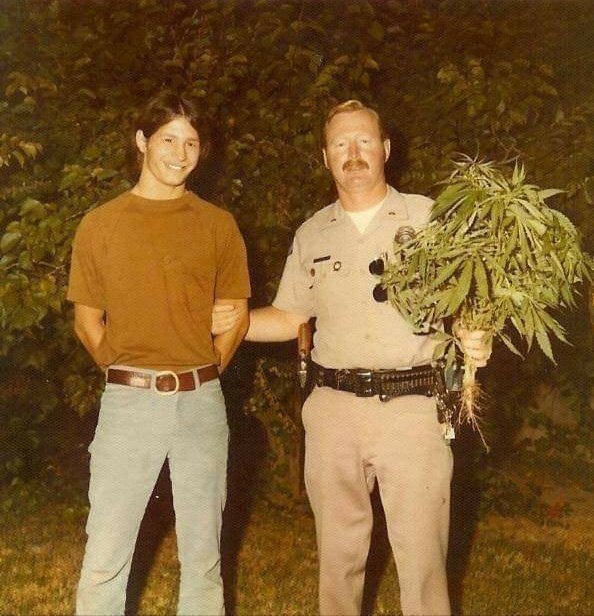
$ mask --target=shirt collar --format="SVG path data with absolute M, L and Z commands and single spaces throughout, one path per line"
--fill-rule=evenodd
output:
M 388 219 L 406 220 L 409 218 L 408 209 L 403 195 L 391 186 L 387 186 L 388 191 L 383 204 L 368 228 L 370 230 L 378 225 L 382 221 Z M 347 215 L 340 203 L 339 199 L 328 207 L 324 214 L 324 218 L 321 224 L 321 229 L 326 229 L 330 227 L 336 227 L 344 223 L 347 219 Z

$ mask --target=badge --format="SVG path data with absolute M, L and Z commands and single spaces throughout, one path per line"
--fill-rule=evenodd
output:
M 416 235 L 414 228 L 410 226 L 403 226 L 398 228 L 395 234 L 394 239 L 398 244 L 404 244 L 412 240 Z

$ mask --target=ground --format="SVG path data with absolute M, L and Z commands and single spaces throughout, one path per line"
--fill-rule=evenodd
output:
M 594 596 L 591 579 L 594 545 L 593 493 L 590 486 L 592 465 L 581 460 L 579 482 L 570 472 L 560 476 L 561 463 L 535 465 L 535 456 L 529 453 L 511 458 L 480 484 L 461 481 L 455 484 L 450 566 L 452 596 L 458 614 L 473 615 L 588 615 L 594 613 Z M 41 478 L 3 488 L 0 497 L 0 526 L 4 529 L 0 541 L 0 615 L 73 614 L 75 586 L 84 548 L 84 526 L 87 510 L 84 471 L 78 479 L 53 468 L 48 468 Z M 223 546 L 228 613 L 242 615 L 307 615 L 316 613 L 316 552 L 313 520 L 305 499 L 283 507 L 273 505 L 263 489 L 247 495 L 231 482 Z M 167 480 L 165 473 L 152 497 L 141 532 L 141 548 L 137 551 L 129 591 L 129 609 L 142 615 L 175 613 L 178 569 Z M 378 519 L 368 571 L 364 612 L 377 615 L 398 614 L 398 586 L 377 501 Z

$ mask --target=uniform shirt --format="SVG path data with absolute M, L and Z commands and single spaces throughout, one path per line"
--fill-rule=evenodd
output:
M 232 215 L 189 192 L 175 200 L 149 200 L 128 192 L 84 215 L 75 235 L 67 299 L 71 301 L 106 311 L 106 334 L 98 351 L 99 360 L 106 365 L 119 364 L 163 370 L 181 370 L 219 362 L 210 331 L 212 306 L 215 298 L 249 298 L 250 290 L 245 245 Z
M 430 362 L 436 342 L 428 336 L 414 334 L 412 328 L 389 302 L 378 303 L 373 296 L 373 289 L 380 279 L 369 272 L 369 263 L 386 253 L 391 254 L 395 235 L 402 227 L 412 227 L 416 232 L 428 223 L 432 200 L 420 195 L 403 194 L 388 186 L 388 194 L 382 206 L 364 232 L 360 233 L 338 201 L 317 212 L 297 230 L 291 252 L 288 257 L 273 306 L 279 309 L 316 318 L 316 328 L 312 358 L 319 364 L 329 368 L 357 368 L 384 369 L 405 368 Z

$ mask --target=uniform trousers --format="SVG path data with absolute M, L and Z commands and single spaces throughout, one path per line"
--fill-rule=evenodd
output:
M 228 430 L 225 405 L 220 383 L 217 379 L 204 383 L 195 390 L 164 396 L 152 390 L 108 383 L 103 394 L 97 429 L 89 450 L 91 454 L 89 491 L 90 511 L 86 528 L 88 537 L 77 594 L 76 611 L 79 616 L 124 614 L 127 582 L 139 528 L 149 499 L 165 459 L 169 460 L 180 568 L 178 614 L 206 614 L 210 616 L 224 614 L 223 590 L 220 572 L 220 539 L 222 515 L 226 497 Z
M 326 387 L 316 387 L 303 406 L 303 422 L 306 434 L 305 451 L 305 484 L 315 518 L 319 563 L 319 605 L 322 616 L 360 615 L 365 571 L 373 522 L 370 493 L 377 481 L 386 519 L 389 539 L 397 567 L 400 590 L 401 609 L 405 615 L 449 615 L 450 611 L 446 574 L 446 562 L 449 524 L 450 488 L 453 466 L 453 457 L 437 418 L 435 399 L 422 396 L 404 396 L 382 403 L 377 396 L 365 398 Z

